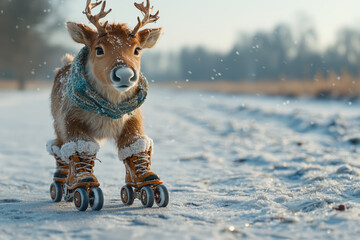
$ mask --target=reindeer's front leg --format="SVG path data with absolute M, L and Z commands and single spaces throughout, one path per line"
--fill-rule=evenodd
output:
M 63 133 L 64 137 L 64 143 L 61 148 L 61 154 L 64 161 L 69 162 L 71 161 L 72 156 L 77 155 L 90 155 L 88 156 L 96 155 L 100 147 L 96 140 L 93 138 L 89 132 L 89 128 L 87 127 L 85 123 L 76 117 L 79 113 L 73 109 L 72 111 L 68 113 L 64 119 L 64 129 Z
M 168 201 L 168 193 L 165 186 L 159 184 L 163 184 L 158 175 L 151 171 L 150 172 L 151 162 L 151 156 L 153 148 L 153 141 L 144 134 L 142 127 L 142 120 L 139 110 L 126 123 L 123 129 L 122 134 L 118 137 L 117 142 L 119 159 L 124 162 L 126 170 L 125 183 L 127 184 L 121 190 L 121 197 L 123 202 L 128 205 L 131 205 L 135 197 L 140 198 L 144 206 L 151 207 L 154 202 L 154 192 L 155 194 L 155 200 L 158 205 L 163 207 L 167 205 Z M 133 192 L 132 187 L 135 188 L 135 195 Z
M 74 199 L 74 203 L 77 208 L 82 211 L 86 210 L 89 204 L 95 210 L 100 210 L 103 205 L 103 195 L 101 189 L 97 187 L 101 186 L 93 173 L 97 153 L 99 149 L 99 145 L 91 135 L 85 123 L 76 118 L 76 112 L 67 115 L 64 120 L 65 126 L 64 125 L 65 132 L 63 132 L 64 136 L 64 143 L 60 149 L 63 160 L 69 163 L 69 174 L 66 180 L 65 189 L 65 200 L 69 200 Z
M 160 184 L 162 183 L 159 178 L 156 174 L 150 171 L 151 161 L 151 157 L 153 146 L 153 141 L 148 137 L 144 134 L 141 115 L 139 111 L 136 111 L 134 115 L 126 122 L 123 128 L 121 135 L 118 137 L 117 142 L 119 159 L 124 162 L 126 169 L 126 176 L 125 180 L 126 184 L 136 188 L 140 188 L 145 185 L 154 184 Z

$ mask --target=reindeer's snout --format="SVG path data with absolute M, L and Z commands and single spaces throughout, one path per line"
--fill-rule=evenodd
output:
M 135 71 L 131 68 L 126 66 L 119 66 L 114 68 L 111 72 L 111 79 L 113 83 L 113 85 L 118 91 L 123 92 L 127 91 L 130 88 L 134 86 L 137 79 L 137 75 Z

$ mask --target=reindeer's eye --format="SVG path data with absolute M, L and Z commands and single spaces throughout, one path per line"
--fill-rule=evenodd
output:
M 143 50 L 139 47 L 137 47 L 134 52 L 135 55 L 139 55 L 141 50 Z
M 96 52 L 96 55 L 99 56 L 100 56 L 104 55 L 104 51 L 101 47 L 97 47 L 95 48 Z

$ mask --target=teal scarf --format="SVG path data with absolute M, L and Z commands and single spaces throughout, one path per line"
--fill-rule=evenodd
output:
M 67 84 L 67 89 L 68 95 L 72 102 L 78 107 L 84 110 L 96 113 L 102 116 L 105 116 L 114 119 L 121 119 L 125 114 L 129 114 L 141 106 L 147 97 L 148 85 L 147 79 L 146 79 L 141 72 L 138 87 L 137 94 L 127 101 L 116 104 L 110 102 L 98 93 L 86 80 L 86 73 L 84 63 L 89 53 L 89 48 L 85 46 L 79 53 L 72 63 L 70 75 Z

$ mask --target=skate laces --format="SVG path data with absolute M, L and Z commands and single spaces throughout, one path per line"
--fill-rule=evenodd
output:
M 57 170 L 62 171 L 67 170 L 69 169 L 69 165 L 63 160 L 59 157 L 56 156 L 55 158 L 56 160 L 56 164 Z
M 76 172 L 91 173 L 93 173 L 93 169 L 95 160 L 101 162 L 100 159 L 99 159 L 94 156 L 90 155 L 83 155 L 79 154 L 78 157 L 82 160 L 78 162 L 75 162 L 75 166 Z
M 137 157 L 137 158 L 133 160 L 135 168 L 135 172 L 136 174 L 140 173 L 140 177 L 141 176 L 149 171 L 148 166 L 150 162 L 150 156 L 147 154 L 145 153 L 133 155 Z

